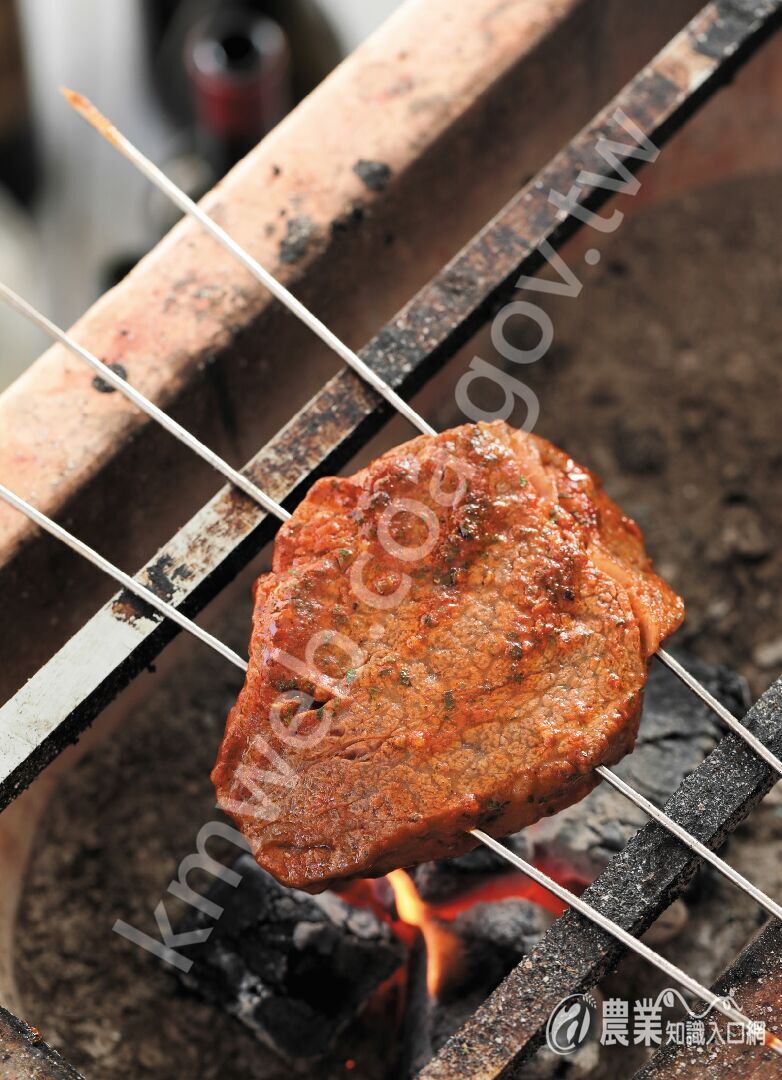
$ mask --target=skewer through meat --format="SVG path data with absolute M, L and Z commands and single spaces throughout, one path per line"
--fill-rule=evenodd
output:
M 277 537 L 272 571 L 257 581 L 248 678 L 228 721 L 213 776 L 220 805 L 236 819 L 260 864 L 285 884 L 315 892 L 352 876 L 376 875 L 425 860 L 463 853 L 476 845 L 466 831 L 477 826 L 500 838 L 582 798 L 595 784 L 594 767 L 616 762 L 634 746 L 649 658 L 683 618 L 683 603 L 652 570 L 638 527 L 604 494 L 595 476 L 545 440 L 498 423 L 464 426 L 394 448 L 353 477 L 318 480 Z

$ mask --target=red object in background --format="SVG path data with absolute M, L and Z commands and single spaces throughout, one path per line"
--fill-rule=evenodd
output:
M 277 22 L 248 10 L 237 9 L 211 15 L 196 23 L 185 44 L 186 63 L 193 94 L 198 140 L 202 152 L 212 165 L 217 175 L 221 175 L 254 146 L 290 110 L 292 99 L 291 54 L 286 36 Z

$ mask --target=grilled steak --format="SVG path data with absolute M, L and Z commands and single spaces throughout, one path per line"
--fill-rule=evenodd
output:
M 462 426 L 435 436 L 422 436 L 389 452 L 353 477 L 319 480 L 277 537 L 272 572 L 257 581 L 249 673 L 228 723 L 213 776 L 221 806 L 237 820 L 260 864 L 285 884 L 315 892 L 352 875 L 380 875 L 393 868 L 464 852 L 476 845 L 465 831 L 475 826 L 501 837 L 580 799 L 595 785 L 594 766 L 614 763 L 633 748 L 649 657 L 683 619 L 683 603 L 652 571 L 639 530 L 602 491 L 596 478 L 549 443 L 499 423 Z

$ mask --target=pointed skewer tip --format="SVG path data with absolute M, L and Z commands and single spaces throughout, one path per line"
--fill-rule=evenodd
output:
M 114 145 L 119 145 L 119 134 L 114 126 L 86 96 L 67 87 L 61 85 L 60 92 L 71 107 L 89 124 Z

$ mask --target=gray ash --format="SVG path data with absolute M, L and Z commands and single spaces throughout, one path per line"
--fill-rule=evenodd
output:
M 195 962 L 189 972 L 180 976 L 184 985 L 239 1019 L 290 1064 L 316 1060 L 326 1053 L 342 1030 L 358 1015 L 371 993 L 401 964 L 404 952 L 386 924 L 369 911 L 350 906 L 332 892 L 313 896 L 281 886 L 247 855 L 241 855 L 232 866 L 243 878 L 236 888 L 220 880 L 206 895 L 225 910 L 216 922 L 199 912 L 189 915 L 176 931 L 214 928 L 206 941 L 179 950 Z

